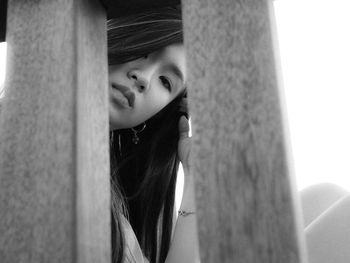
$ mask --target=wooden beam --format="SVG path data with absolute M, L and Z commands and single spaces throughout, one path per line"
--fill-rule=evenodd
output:
M 107 75 L 106 15 L 98 0 L 56 0 L 36 1 L 10 0 L 8 4 L 7 60 L 6 95 L 0 122 L 0 205 L 1 209 L 0 224 L 0 248 L 1 262 L 7 263 L 20 262 L 70 262 L 110 262 L 110 210 L 108 136 Z
M 119 11 L 117 10 L 111 10 L 114 9 L 130 9 L 133 7 L 137 9 L 139 9 L 142 7 L 146 8 L 170 6 L 174 4 L 180 4 L 180 0 L 131 0 L 127 2 L 126 1 L 118 0 L 100 0 L 101 3 L 106 7 L 107 11 Z
M 0 0 L 0 42 L 4 42 L 5 40 L 6 33 L 6 29 L 7 11 L 7 0 Z
M 100 0 L 101 2 L 105 7 L 109 18 L 122 16 L 126 15 L 133 14 L 144 11 L 148 9 L 160 8 L 163 7 L 180 5 L 180 0 L 130 0 L 126 1 L 120 0 Z
M 289 159 L 285 135 L 284 119 L 279 87 L 279 75 L 277 69 L 274 41 L 272 2 L 267 0 L 244 0 L 240 1 L 222 0 L 183 0 L 183 7 L 185 38 L 187 57 L 190 110 L 193 122 L 193 172 L 197 177 L 196 192 L 201 262 L 270 263 L 290 263 L 305 262 L 304 240 L 301 234 L 301 225 L 292 180 L 289 175 Z

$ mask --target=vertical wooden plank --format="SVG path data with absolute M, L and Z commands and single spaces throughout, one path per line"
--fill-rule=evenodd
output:
M 7 37 L 8 49 L 5 105 L 0 119 L 0 172 L 1 176 L 0 193 L 0 248 L 1 262 L 105 262 L 110 262 L 110 218 L 107 89 L 107 63 L 105 13 L 97 0 L 55 0 L 37 1 L 9 0 Z
M 77 138 L 77 169 L 76 173 L 77 179 L 77 217 L 78 227 L 77 237 L 78 246 L 77 251 L 77 263 L 96 262 L 106 263 L 111 261 L 110 206 L 110 195 L 109 180 L 110 176 L 109 163 L 109 139 L 108 96 L 108 78 L 106 15 L 97 0 L 91 0 L 87 1 L 81 0 L 76 10 L 78 14 L 76 23 L 77 59 L 78 70 L 77 75 Z
M 273 33 L 271 23 L 271 2 L 267 0 L 243 0 L 239 1 L 225 0 L 183 0 L 185 43 L 187 49 L 190 102 L 190 108 L 193 120 L 193 172 L 197 175 L 196 191 L 199 238 L 201 253 L 201 262 L 284 263 L 304 262 L 305 257 L 302 238 L 300 234 L 300 221 L 296 215 L 294 193 L 288 171 L 288 152 L 286 148 L 276 65 L 273 43 Z

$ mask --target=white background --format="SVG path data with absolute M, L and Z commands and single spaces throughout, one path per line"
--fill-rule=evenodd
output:
M 287 109 L 295 171 L 298 189 L 302 189 L 309 185 L 322 182 L 332 182 L 350 190 L 350 115 L 350 4 L 349 0 L 278 0 L 274 2 L 284 83 L 284 90 Z
M 281 61 L 288 123 L 292 149 L 293 169 L 296 175 L 297 189 L 303 189 L 309 185 L 324 182 L 332 182 L 350 190 L 350 126 L 349 122 L 350 102 L 350 0 L 278 0 L 274 2 Z M 5 54 L 6 46 L 3 42 L 0 46 L 0 87 L 4 81 L 5 71 Z

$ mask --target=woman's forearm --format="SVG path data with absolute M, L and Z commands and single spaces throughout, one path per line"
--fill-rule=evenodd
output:
M 165 262 L 168 263 L 195 263 L 200 262 L 199 257 L 198 238 L 197 231 L 197 227 L 196 214 L 190 214 L 186 216 L 179 215 L 175 225 L 175 228 L 173 237 L 167 257 Z M 185 179 L 183 195 L 181 204 L 180 209 L 187 212 L 194 212 L 196 211 L 195 207 L 194 178 L 186 176 L 186 170 L 185 172 Z

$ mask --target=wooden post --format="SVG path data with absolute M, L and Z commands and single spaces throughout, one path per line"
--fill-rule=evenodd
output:
M 276 68 L 272 11 L 272 4 L 270 0 L 244 0 L 240 1 L 224 0 L 183 0 L 183 9 L 189 83 L 190 109 L 193 122 L 193 172 L 197 177 L 196 190 L 197 210 L 201 263 L 209 262 L 260 263 L 291 263 L 306 262 L 297 207 L 288 170 L 288 153 L 286 149 L 285 136 L 279 91 L 279 78 Z
M 7 35 L 8 49 L 6 87 L 6 95 L 0 122 L 0 253 L 1 263 L 24 262 L 48 262 L 52 263 L 73 262 L 87 263 L 110 262 L 110 203 L 109 180 L 107 80 L 106 21 L 105 12 L 97 0 L 54 0 L 36 1 L 10 0 L 8 4 L 8 21 Z

